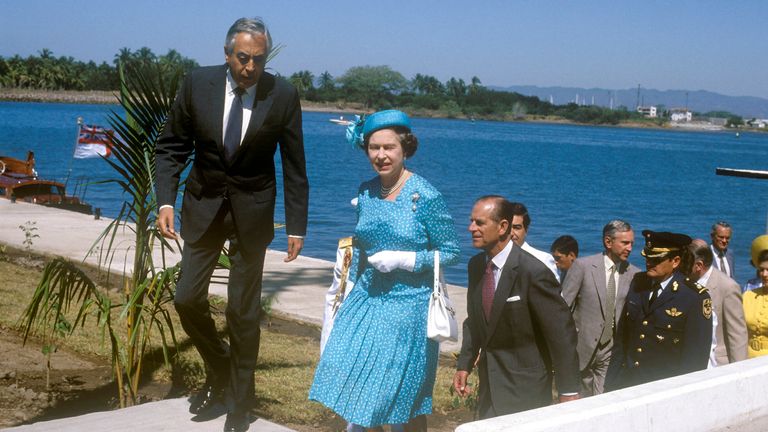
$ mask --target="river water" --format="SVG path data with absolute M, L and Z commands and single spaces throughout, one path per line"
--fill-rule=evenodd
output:
M 528 123 L 515 123 L 437 119 L 413 119 L 413 130 L 421 142 L 416 155 L 408 160 L 408 168 L 422 175 L 444 194 L 462 242 L 462 262 L 446 270 L 448 282 L 466 285 L 466 263 L 474 253 L 466 229 L 473 200 L 482 194 L 500 194 L 527 204 L 532 220 L 528 238 L 530 244 L 545 251 L 557 236 L 570 233 L 579 241 L 582 256 L 601 251 L 601 227 L 612 218 L 628 220 L 636 230 L 637 244 L 629 260 L 643 269 L 640 232 L 644 229 L 676 231 L 707 239 L 712 222 L 726 219 L 734 228 L 732 246 L 736 261 L 736 279 L 741 283 L 755 274 L 748 261 L 751 239 L 766 232 L 768 212 L 768 181 L 716 176 L 716 166 L 768 170 L 768 134 L 748 133 L 675 131 Z M 309 225 L 304 255 L 333 261 L 337 239 L 352 233 L 356 217 L 348 201 L 355 196 L 359 183 L 375 175 L 363 153 L 345 142 L 343 128 L 328 121 L 339 114 L 304 112 L 304 129 L 308 173 L 311 187 Z M 92 180 L 114 178 L 109 166 L 100 159 L 71 160 L 79 115 L 87 122 L 107 126 L 107 115 L 118 106 L 0 102 L 0 154 L 23 158 L 28 150 L 35 151 L 38 171 L 42 177 L 64 179 L 71 170 L 71 177 L 85 176 Z M 116 214 L 122 199 L 116 186 L 89 184 L 85 199 L 109 217 Z M 279 230 L 271 247 L 285 249 L 285 237 Z M 276 220 L 283 220 L 282 196 L 279 192 Z

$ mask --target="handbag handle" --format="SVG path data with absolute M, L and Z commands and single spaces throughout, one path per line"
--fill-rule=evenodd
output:
M 440 290 L 440 282 L 439 278 L 440 272 L 440 267 L 439 250 L 436 249 L 434 252 L 434 274 L 433 289 L 433 293 L 437 294 Z

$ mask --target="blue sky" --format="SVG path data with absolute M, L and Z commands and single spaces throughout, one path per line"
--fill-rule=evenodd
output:
M 411 79 L 416 73 L 432 75 L 443 81 L 455 76 L 466 81 L 477 75 L 484 85 L 521 85 L 595 87 L 614 89 L 634 88 L 640 83 L 644 88 L 716 91 L 723 94 L 768 97 L 768 54 L 764 46 L 768 35 L 768 2 L 758 0 L 742 1 L 575 0 L 439 1 L 434 0 L 342 1 L 240 1 L 216 2 L 191 0 L 125 1 L 0 0 L 0 56 L 31 55 L 46 47 L 57 56 L 66 55 L 81 60 L 110 61 L 122 46 L 135 50 L 145 45 L 159 55 L 172 48 L 202 64 L 223 63 L 223 40 L 228 26 L 240 16 L 261 16 L 268 22 L 275 41 L 286 46 L 270 66 L 285 76 L 304 68 L 318 75 L 326 70 L 337 77 L 350 67 L 362 65 L 387 65 Z

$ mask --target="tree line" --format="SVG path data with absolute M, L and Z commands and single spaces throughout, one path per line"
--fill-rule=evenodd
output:
M 10 57 L 0 57 L 0 87 L 9 88 L 50 90 L 94 90 L 115 91 L 119 89 L 120 84 L 118 64 L 125 68 L 153 70 L 151 72 L 171 76 L 179 67 L 186 72 L 200 65 L 194 60 L 183 56 L 177 51 L 171 48 L 165 55 L 156 55 L 150 48 L 144 47 L 134 51 L 126 47 L 119 50 L 114 56 L 112 64 L 105 62 L 98 64 L 93 61 L 85 62 L 77 60 L 70 56 L 56 57 L 50 49 L 39 50 L 37 55 L 31 55 L 25 58 L 18 55 Z
M 361 104 L 368 109 L 398 108 L 420 115 L 431 115 L 452 118 L 482 118 L 508 120 L 531 118 L 562 118 L 579 123 L 598 124 L 616 124 L 626 121 L 649 121 L 640 114 L 625 107 L 616 109 L 572 103 L 556 105 L 532 96 L 490 89 L 482 85 L 481 79 L 474 75 L 468 81 L 454 77 L 442 82 L 434 76 L 418 73 L 412 79 L 408 79 L 388 66 L 354 66 L 337 78 L 326 71 L 317 76 L 307 70 L 295 72 L 286 78 L 298 89 L 301 97 L 311 102 L 332 103 L 343 106 L 347 104 Z M 126 47 L 115 53 L 112 64 L 80 61 L 68 56 L 56 57 L 50 49 L 41 49 L 37 55 L 4 57 L 0 56 L 0 87 L 9 88 L 52 90 L 98 90 L 115 91 L 119 89 L 119 68 L 142 69 L 147 77 L 158 73 L 168 77 L 180 69 L 185 72 L 199 66 L 197 62 L 173 49 L 162 55 L 155 54 L 150 48 L 144 47 L 134 51 Z M 739 119 L 729 115 L 729 121 L 738 124 Z M 661 125 L 666 119 L 651 120 Z

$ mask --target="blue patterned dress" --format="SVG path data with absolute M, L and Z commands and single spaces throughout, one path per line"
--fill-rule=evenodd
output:
M 434 250 L 439 249 L 441 266 L 456 263 L 459 255 L 458 240 L 451 217 L 441 194 L 422 177 L 412 173 L 394 202 L 379 198 L 380 185 L 378 177 L 361 185 L 357 204 L 358 220 L 355 233 L 362 261 L 365 265 L 353 289 L 340 308 L 324 352 L 317 367 L 308 398 L 322 403 L 349 422 L 367 427 L 404 423 L 417 416 L 432 413 L 432 391 L 435 379 L 439 344 L 426 337 L 428 302 L 432 290 Z M 414 272 L 397 269 L 387 274 L 376 271 L 364 258 L 384 250 L 417 251 Z

